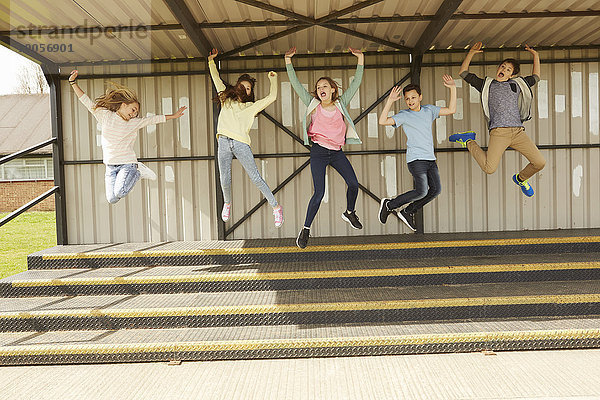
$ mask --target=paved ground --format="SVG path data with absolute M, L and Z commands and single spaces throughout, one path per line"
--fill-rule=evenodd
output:
M 0 367 L 0 399 L 59 399 L 63 400 L 126 399 L 195 399 L 244 400 L 273 399 L 382 400 L 405 399 L 545 399 L 600 399 L 600 349 L 588 350 L 576 350 L 509 352 L 486 355 L 481 353 L 368 357 L 224 361 L 220 362 L 187 362 L 173 366 L 163 363 L 56 366 Z

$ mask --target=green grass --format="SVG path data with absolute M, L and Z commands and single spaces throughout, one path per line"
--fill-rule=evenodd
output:
M 55 211 L 41 211 L 39 212 L 27 212 L 15 218 L 0 228 L 0 279 L 27 270 L 27 255 L 56 245 Z M 0 213 L 0 218 L 4 217 L 8 213 Z

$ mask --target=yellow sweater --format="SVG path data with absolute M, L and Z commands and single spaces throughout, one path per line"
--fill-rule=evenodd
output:
M 277 94 L 277 75 L 273 76 L 268 75 L 270 82 L 270 92 L 268 96 L 255 102 L 247 102 L 243 103 L 236 101 L 228 100 L 222 104 L 217 126 L 217 135 L 223 135 L 233 139 L 250 145 L 251 141 L 249 133 L 256 115 L 276 100 Z M 216 89 L 219 93 L 225 90 L 226 87 L 220 77 L 214 60 L 210 60 L 208 64 L 211 76 Z

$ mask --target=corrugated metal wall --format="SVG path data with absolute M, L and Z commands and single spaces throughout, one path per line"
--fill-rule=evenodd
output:
M 537 194 L 528 200 L 511 181 L 510 177 L 527 163 L 516 151 L 507 151 L 496 174 L 486 176 L 465 151 L 437 153 L 443 189 L 442 194 L 424 209 L 425 232 L 455 232 L 600 227 L 600 209 L 596 201 L 600 196 L 600 156 L 598 148 L 587 149 L 551 149 L 542 151 L 547 160 L 545 169 L 530 180 Z M 106 202 L 104 192 L 104 165 L 66 165 L 69 242 L 74 243 L 216 239 L 220 210 L 216 210 L 213 161 L 173 161 L 147 164 L 160 175 L 156 182 L 142 181 L 127 198 L 112 206 Z M 211 83 L 207 75 L 129 78 L 120 81 L 140 92 L 143 113 L 170 113 L 180 105 L 189 104 L 188 118 L 142 130 L 136 149 L 140 157 L 157 157 L 213 155 Z M 533 119 L 525 124 L 526 130 L 538 145 L 590 144 L 599 142 L 598 62 L 542 64 L 542 80 L 534 89 Z M 458 78 L 458 65 L 448 67 L 424 67 L 421 74 L 424 104 L 447 100 L 449 92 L 443 85 L 441 75 L 452 72 L 458 83 L 458 111 L 454 116 L 439 118 L 432 128 L 437 148 L 457 148 L 446 140 L 450 133 L 472 129 L 479 133 L 478 142 L 487 146 L 487 134 L 478 95 Z M 357 212 L 364 225 L 362 232 L 353 230 L 339 217 L 345 208 L 345 183 L 335 171 L 328 171 L 328 190 L 312 229 L 313 236 L 409 233 L 394 217 L 384 226 L 377 221 L 378 203 L 361 191 L 357 203 Z M 284 207 L 285 223 L 281 229 L 274 228 L 271 207 L 265 204 L 227 238 L 294 237 L 303 223 L 308 201 L 312 194 L 312 180 L 309 167 L 305 169 L 275 196 Z M 404 154 L 349 155 L 361 184 L 379 196 L 392 196 L 412 188 L 412 178 L 406 167 Z M 63 87 L 63 110 L 66 160 L 102 159 L 96 124 L 65 83 Z M 405 138 L 401 131 L 377 126 L 377 113 L 382 109 L 382 104 L 356 125 L 364 145 L 346 145 L 345 151 L 405 149 Z M 348 108 L 353 119 L 408 72 L 407 68 L 366 69 L 360 90 Z M 355 57 L 311 60 L 304 58 L 295 59 L 300 81 L 312 86 L 318 77 L 328 74 L 346 87 L 354 73 Z M 308 151 L 263 116 L 259 116 L 251 135 L 254 154 L 301 153 Z M 302 107 L 289 85 L 286 73 L 281 72 L 278 100 L 265 110 L 299 135 Z M 233 170 L 233 210 L 231 226 L 263 198 L 235 160 Z M 257 165 L 272 190 L 308 159 L 302 157 L 258 158 Z M 240 58 L 225 62 L 221 68 L 236 70 L 266 69 L 273 65 L 282 66 L 282 61 L 255 61 Z M 598 58 L 598 50 L 572 51 L 542 52 L 541 59 Z M 449 53 L 425 56 L 424 63 L 460 64 L 464 54 Z M 122 66 L 118 67 L 95 67 L 82 73 L 148 72 L 148 66 Z M 407 55 L 367 58 L 367 65 L 407 64 Z M 104 79 L 81 80 L 81 87 L 92 97 L 102 93 Z M 500 60 L 508 56 L 528 60 L 529 53 L 483 53 L 478 60 Z M 269 89 L 266 72 L 252 73 L 258 80 L 257 97 L 264 97 Z M 163 71 L 205 69 L 202 65 L 164 64 L 157 67 Z M 495 66 L 474 66 L 471 70 L 480 75 L 494 75 Z M 522 65 L 522 73 L 529 74 L 532 65 Z M 394 106 L 394 111 L 407 107 L 403 102 Z M 237 73 L 222 78 L 235 81 Z M 350 69 L 340 69 L 339 65 L 351 65 Z M 315 67 L 308 72 L 301 67 Z

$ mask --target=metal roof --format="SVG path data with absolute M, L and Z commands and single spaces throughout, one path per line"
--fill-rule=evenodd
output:
M 38 144 L 52 137 L 51 120 L 50 102 L 48 94 L 35 94 L 31 95 L 10 95 L 0 96 L 0 154 L 10 154 Z M 52 151 L 52 146 L 50 145 L 32 152 L 38 154 L 50 154 Z
M 0 5 L 0 41 L 44 63 L 73 64 L 88 62 L 206 57 L 206 50 L 214 46 L 227 56 L 281 54 L 294 45 L 302 52 L 325 53 L 342 53 L 349 46 L 372 51 L 378 50 L 410 52 L 422 46 L 423 51 L 465 47 L 480 39 L 489 48 L 509 48 L 521 46 L 525 43 L 539 47 L 562 46 L 600 46 L 600 5 L 597 0 L 544 0 L 540 1 L 488 0 L 438 0 L 422 1 L 366 0 L 132 0 L 125 2 L 114 0 L 97 1 L 87 0 L 11 0 L 8 5 Z

